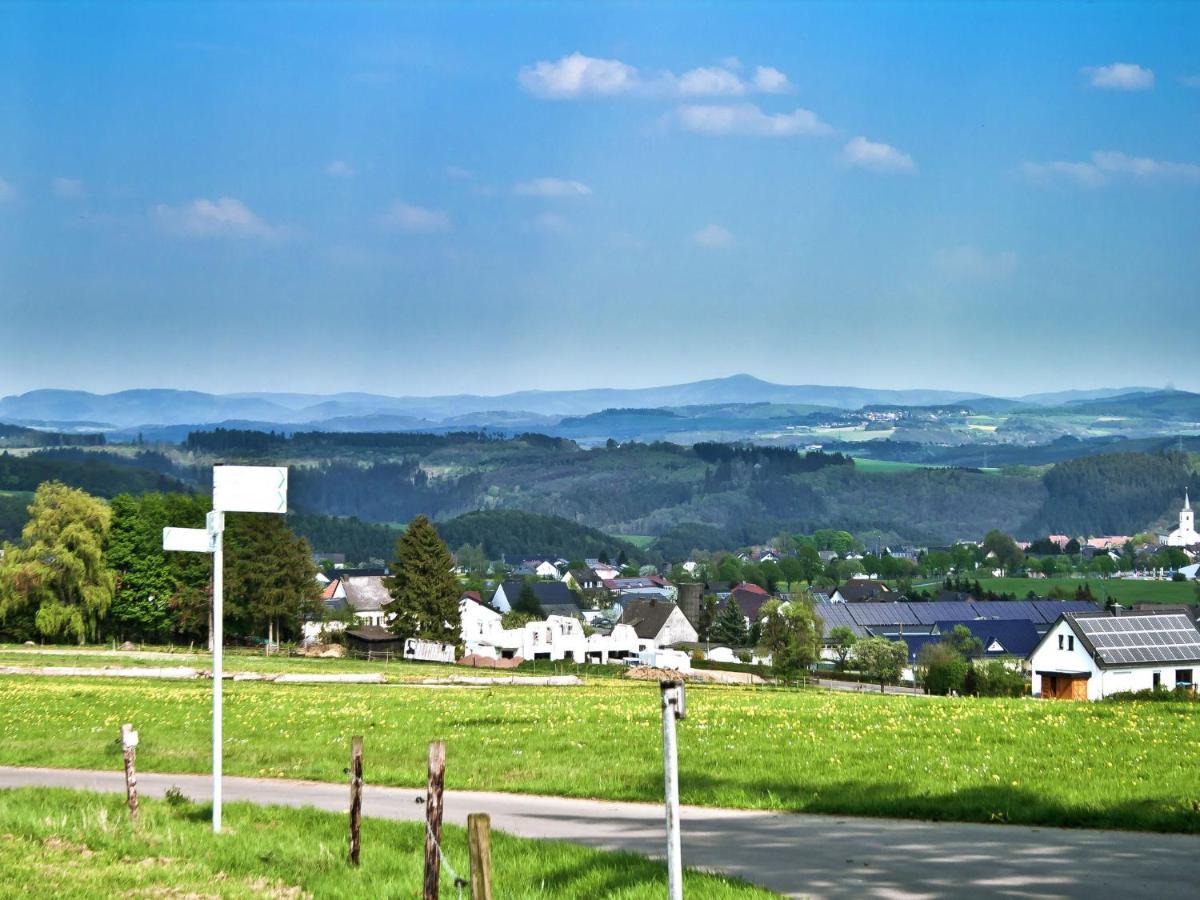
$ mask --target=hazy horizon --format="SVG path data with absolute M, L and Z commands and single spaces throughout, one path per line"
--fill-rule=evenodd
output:
M 1082 4 L 396 5 L 112 5 L 6 4 L 0 43 L 0 321 L 9 339 L 0 355 L 0 395 L 50 387 L 105 392 L 158 386 L 218 393 L 277 391 L 427 396 L 672 385 L 745 372 L 774 383 L 963 391 L 997 396 L 1154 384 L 1200 392 L 1192 329 L 1200 293 L 1200 4 Z

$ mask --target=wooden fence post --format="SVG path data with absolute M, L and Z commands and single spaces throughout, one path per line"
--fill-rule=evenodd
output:
M 352 866 L 359 866 L 361 844 L 361 808 L 363 777 L 363 737 L 353 736 L 351 742 L 350 783 L 349 834 L 349 860 Z
M 490 852 L 491 848 L 490 817 L 486 814 L 477 813 L 469 815 L 467 820 L 470 870 L 470 900 L 492 900 Z
M 121 733 L 127 794 L 127 801 L 131 819 L 136 822 L 138 815 L 138 806 L 137 785 L 135 765 L 138 734 L 133 728 L 132 724 L 122 724 Z
M 428 777 L 426 803 L 426 814 L 427 828 L 424 867 L 424 900 L 438 900 L 439 894 L 440 863 L 439 848 L 442 837 L 442 806 L 446 757 L 446 745 L 444 741 L 435 741 L 430 743 L 428 757 Z

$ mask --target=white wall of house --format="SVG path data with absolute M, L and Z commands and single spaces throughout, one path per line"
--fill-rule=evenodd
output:
M 547 578 L 558 579 L 560 576 L 559 570 L 549 561 L 542 561 L 535 569 L 535 574 L 541 578 Z
M 503 584 L 499 584 L 490 604 L 502 613 L 511 611 L 511 603 L 504 590 Z
M 698 641 L 697 631 L 677 605 L 662 626 L 655 638 L 655 644 L 659 646 L 669 646 L 676 643 Z

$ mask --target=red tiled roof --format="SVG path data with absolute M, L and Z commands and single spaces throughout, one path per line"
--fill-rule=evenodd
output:
M 764 596 L 769 596 L 769 592 L 763 588 L 755 584 L 747 582 L 743 582 L 734 586 L 731 590 L 746 592 L 763 595 Z
M 340 579 L 335 578 L 328 583 L 323 590 L 322 595 L 322 599 L 327 600 L 333 599 L 335 593 L 340 581 Z

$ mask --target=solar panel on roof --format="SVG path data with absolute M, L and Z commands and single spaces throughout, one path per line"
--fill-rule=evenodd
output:
M 1156 614 L 1150 615 L 1109 617 L 1095 616 L 1082 616 L 1074 619 L 1075 626 L 1086 636 L 1103 662 L 1116 663 L 1182 662 L 1200 660 L 1200 634 L 1187 616 L 1182 614 Z

